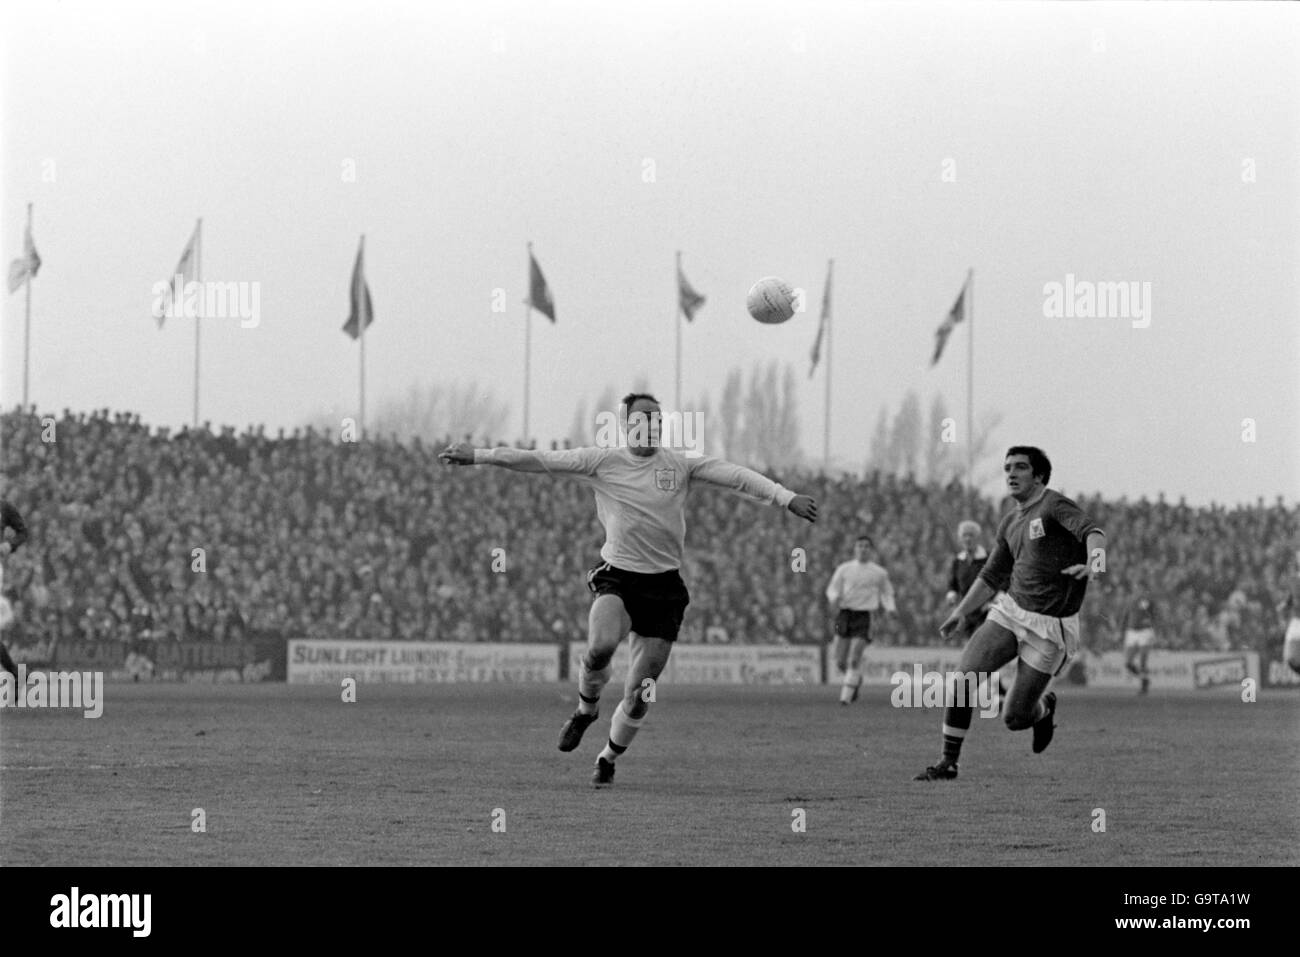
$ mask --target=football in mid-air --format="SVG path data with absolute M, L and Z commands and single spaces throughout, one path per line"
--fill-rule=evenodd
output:
M 776 324 L 785 322 L 793 316 L 795 309 L 795 295 L 793 287 L 788 283 L 776 277 L 766 277 L 755 283 L 750 290 L 747 297 L 747 308 L 752 317 L 758 321 L 767 324 Z

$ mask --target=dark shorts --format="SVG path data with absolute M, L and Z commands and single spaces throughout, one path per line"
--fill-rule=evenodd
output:
M 841 609 L 838 613 L 835 624 L 835 634 L 842 637 L 860 638 L 870 641 L 870 626 L 871 616 L 869 611 L 864 611 Z
M 689 600 L 689 594 L 677 570 L 648 574 L 622 570 L 602 561 L 590 570 L 587 577 L 588 588 L 595 595 L 613 594 L 621 598 L 631 621 L 631 630 L 644 637 L 660 638 L 671 642 L 676 640 Z

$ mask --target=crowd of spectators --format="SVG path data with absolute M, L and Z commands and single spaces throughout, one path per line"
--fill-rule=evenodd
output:
M 6 562 L 5 589 L 17 614 L 5 640 L 20 643 L 93 640 L 237 641 L 254 634 L 290 637 L 494 641 L 582 639 L 590 600 L 584 579 L 603 542 L 590 489 L 565 478 L 440 465 L 437 446 L 372 437 L 358 444 L 318 430 L 149 429 L 136 415 L 107 411 L 44 417 L 29 408 L 0 416 L 4 497 L 24 514 L 32 539 Z M 880 475 L 838 477 L 802 472 L 770 476 L 818 501 L 821 518 L 815 526 L 720 490 L 699 489 L 689 498 L 686 578 L 692 599 L 681 641 L 817 643 L 830 635 L 823 590 L 835 565 L 851 557 L 854 535 L 870 532 L 897 592 L 899 615 L 876 628 L 876 640 L 891 644 L 937 643 L 956 524 L 965 517 L 980 522 L 987 547 L 1005 503 L 982 498 L 974 508 L 962 490 Z M 1300 510 L 1281 501 L 1230 508 L 1073 495 L 1109 532 L 1110 574 L 1090 588 L 1083 612 L 1083 641 L 1097 651 L 1117 646 L 1119 612 L 1136 589 L 1145 589 L 1159 609 L 1161 646 L 1191 649 L 1261 646 L 1279 633 L 1275 609 L 1296 573 Z

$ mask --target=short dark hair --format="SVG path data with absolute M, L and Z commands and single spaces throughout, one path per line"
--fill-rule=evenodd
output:
M 874 543 L 870 535 L 863 533 L 855 537 L 855 543 L 863 541 L 867 542 L 868 546 L 874 547 Z
M 630 411 L 632 405 L 639 399 L 645 399 L 653 402 L 658 405 L 660 401 L 649 393 L 633 392 L 623 397 L 621 401 L 623 406 Z
M 636 392 L 632 392 L 623 397 L 621 401 L 621 420 L 625 426 L 630 418 L 632 406 L 637 400 L 649 400 L 659 406 L 659 400 L 649 393 Z
M 1046 454 L 1040 448 L 1029 446 L 1012 446 L 1006 453 L 1004 460 L 1014 455 L 1023 455 L 1027 457 L 1034 476 L 1041 476 L 1043 484 L 1047 485 L 1050 481 L 1052 469 L 1052 465 Z

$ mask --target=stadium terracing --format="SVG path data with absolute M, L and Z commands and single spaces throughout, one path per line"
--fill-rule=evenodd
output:
M 150 429 L 134 415 L 106 411 L 55 416 L 55 441 L 44 441 L 41 415 L 13 410 L 2 416 L 4 497 L 20 509 L 31 531 L 30 543 L 6 561 L 5 589 L 17 616 L 4 638 L 10 642 L 170 640 L 226 642 L 261 636 L 482 641 L 566 641 L 584 636 L 590 597 L 583 582 L 603 540 L 589 491 L 578 482 L 440 467 L 437 446 L 381 439 L 349 444 L 308 428 L 285 433 Z M 818 499 L 823 519 L 813 528 L 775 509 L 765 512 L 721 491 L 703 490 L 689 501 L 686 579 L 693 595 L 681 641 L 818 643 L 829 635 L 823 591 L 833 565 L 849 557 L 864 514 L 899 595 L 900 618 L 876 633 L 887 644 L 937 643 L 954 527 L 969 512 L 962 489 L 878 474 L 849 478 L 802 472 L 771 476 Z M 1090 591 L 1083 610 L 1083 643 L 1097 651 L 1117 647 L 1119 609 L 1144 579 L 1161 612 L 1163 646 L 1184 649 L 1258 648 L 1281 641 L 1275 605 L 1285 598 L 1300 539 L 1300 509 L 1277 503 L 1228 508 L 1076 497 L 1109 531 L 1112 576 Z M 1002 504 L 985 498 L 975 514 L 989 540 Z M 807 571 L 792 569 L 793 549 L 806 550 Z

